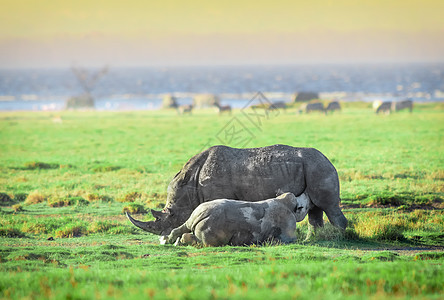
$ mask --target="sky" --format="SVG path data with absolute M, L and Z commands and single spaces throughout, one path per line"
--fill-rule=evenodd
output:
M 292 64 L 331 63 L 393 63 L 416 62 L 444 62 L 444 0 L 371 0 L 340 0 L 332 1 L 322 0 L 227 1 L 129 0 L 122 1 L 112 0 L 0 0 L 0 68 L 55 67 L 69 67 L 74 64 L 85 66 L 164 66 L 187 65 Z

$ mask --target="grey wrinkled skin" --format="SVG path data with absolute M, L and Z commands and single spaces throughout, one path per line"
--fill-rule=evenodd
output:
M 339 184 L 338 175 L 335 168 L 323 154 L 314 148 L 299 148 L 283 145 L 275 145 L 266 147 L 258 148 L 238 149 L 225 146 L 214 146 L 191 158 L 169 184 L 166 205 L 162 211 L 151 210 L 157 221 L 145 222 L 137 221 L 127 214 L 131 222 L 142 229 L 155 234 L 168 235 L 172 229 L 177 227 L 184 223 L 199 204 L 217 199 L 226 199 L 241 200 L 251 202 L 272 198 L 287 191 L 300 196 L 305 190 L 311 201 L 310 209 L 308 213 L 310 226 L 315 228 L 323 225 L 323 211 L 333 225 L 343 229 L 347 227 L 347 220 L 340 209 Z
M 307 195 L 303 194 L 298 197 L 291 193 L 286 193 L 278 197 L 256 202 L 251 202 L 236 200 L 220 199 L 207 202 L 200 204 L 193 212 L 187 221 L 177 228 L 173 229 L 169 236 L 163 239 L 164 243 L 176 243 L 176 245 L 191 245 L 218 246 L 229 245 L 238 246 L 256 243 L 261 243 L 272 240 L 287 243 L 293 242 L 296 238 L 295 234 L 296 224 L 304 219 L 308 211 L 310 202 Z

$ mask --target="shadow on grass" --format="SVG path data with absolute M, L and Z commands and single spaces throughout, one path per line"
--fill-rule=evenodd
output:
M 74 168 L 74 166 L 69 164 L 49 163 L 42 162 L 36 161 L 26 162 L 23 166 L 15 167 L 10 167 L 10 169 L 15 170 L 40 170 L 59 169 L 70 168 Z
M 347 228 L 345 232 L 327 223 L 323 228 L 319 228 L 308 240 L 304 240 L 307 233 L 300 229 L 298 231 L 298 240 L 296 244 L 317 246 L 322 247 L 342 249 L 363 250 L 405 249 L 406 250 L 444 250 L 444 234 L 440 233 L 421 233 L 421 235 L 407 235 L 399 228 L 394 228 L 394 231 L 389 233 L 371 237 L 362 237 L 351 227 Z
M 344 197 L 342 200 L 343 208 L 398 208 L 403 210 L 422 209 L 426 209 L 430 210 L 437 209 L 441 209 L 444 201 L 442 197 L 441 193 L 428 193 L 423 195 L 419 195 L 415 193 L 399 193 L 385 192 L 377 195 L 367 194 L 363 194 L 357 195 L 353 198 L 348 198 Z

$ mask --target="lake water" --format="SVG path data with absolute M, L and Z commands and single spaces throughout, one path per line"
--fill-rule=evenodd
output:
M 408 98 L 418 101 L 444 101 L 444 64 L 412 64 L 408 65 L 327 65 L 285 66 L 191 67 L 161 68 L 110 68 L 108 73 L 96 82 L 92 91 L 95 101 L 96 110 L 136 110 L 160 108 L 163 95 L 173 93 L 181 104 L 191 103 L 193 96 L 200 93 L 211 93 L 219 95 L 222 104 L 229 104 L 238 108 L 245 106 L 257 92 L 261 92 L 271 101 L 290 101 L 295 92 L 318 92 L 323 99 L 335 99 L 345 101 L 372 101 L 377 99 L 396 101 Z M 31 70 L 0 70 L 0 110 L 62 110 L 66 101 L 69 97 L 81 95 L 84 91 L 76 77 L 70 69 L 57 69 L 51 70 L 33 69 Z M 94 74 L 94 70 L 88 70 L 89 74 Z

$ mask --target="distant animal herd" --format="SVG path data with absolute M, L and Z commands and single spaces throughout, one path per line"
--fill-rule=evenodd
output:
M 209 94 L 202 94 L 195 97 L 192 104 L 180 105 L 178 103 L 177 98 L 171 95 L 166 95 L 163 99 L 162 104 L 163 108 L 171 108 L 175 109 L 179 115 L 190 114 L 190 116 L 195 108 L 202 108 L 215 107 L 218 114 L 231 114 L 233 109 L 231 105 L 221 105 L 219 97 L 217 95 Z M 312 100 L 309 102 L 301 104 L 297 111 L 300 114 L 304 113 L 308 114 L 314 112 L 319 112 L 326 115 L 343 110 L 339 101 L 330 101 L 325 106 L 323 102 Z M 408 99 L 402 101 L 394 102 L 377 100 L 373 102 L 373 109 L 376 114 L 385 113 L 383 114 L 388 114 L 402 110 L 407 109 L 412 113 L 413 105 L 413 101 Z M 281 109 L 285 111 L 292 106 L 283 101 L 265 103 L 249 106 L 253 109 L 265 109 L 267 112 Z
M 389 113 L 399 111 L 404 109 L 408 109 L 411 113 L 413 109 L 413 101 L 411 100 L 406 100 L 398 102 L 393 102 L 389 101 L 383 102 L 379 100 L 373 102 L 373 108 L 374 110 L 377 114 L 382 113 L 391 114 Z

